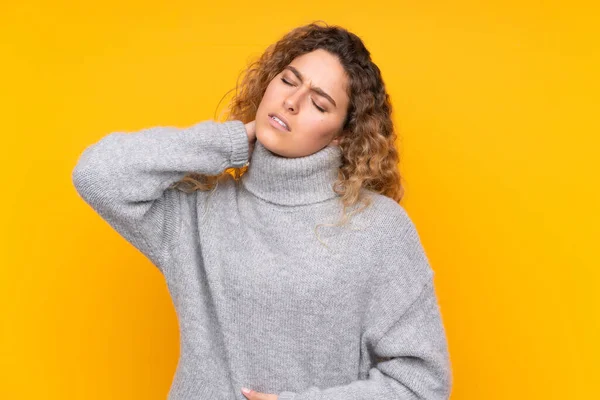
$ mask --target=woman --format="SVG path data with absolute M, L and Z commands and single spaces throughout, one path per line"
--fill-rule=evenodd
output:
M 180 322 L 180 357 L 168 399 L 264 399 L 268 400 L 351 399 L 448 399 L 452 377 L 445 333 L 433 284 L 433 274 L 413 223 L 399 203 L 402 193 L 389 99 L 378 68 L 359 37 L 340 27 L 314 23 L 294 29 L 273 45 L 248 69 L 225 122 L 203 121 L 187 128 L 155 127 L 132 133 L 114 132 L 84 150 L 72 175 L 78 192 L 107 222 L 154 263 L 165 277 Z

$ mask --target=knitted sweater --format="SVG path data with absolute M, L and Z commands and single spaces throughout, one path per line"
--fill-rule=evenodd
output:
M 264 393 L 278 394 L 280 400 L 369 400 L 448 399 L 452 379 L 447 342 L 433 283 L 433 273 L 413 223 L 403 208 L 392 199 L 367 190 L 374 202 L 366 209 L 352 216 L 346 226 L 330 226 L 341 217 L 341 201 L 332 188 L 342 161 L 339 147 L 328 146 L 306 157 L 286 158 L 273 154 L 257 140 L 247 171 L 240 180 L 222 179 L 214 190 L 189 193 L 168 187 L 191 171 L 214 176 L 227 168 L 247 165 L 249 148 L 245 125 L 240 121 L 215 122 L 210 119 L 185 128 L 153 127 L 130 133 L 114 132 L 84 149 L 71 175 L 76 191 L 103 219 L 150 260 L 164 276 L 177 314 L 180 331 L 180 356 L 167 399 L 243 400 L 242 386 Z

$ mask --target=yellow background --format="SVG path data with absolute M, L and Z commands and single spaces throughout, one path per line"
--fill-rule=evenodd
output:
M 2 262 L 0 281 L 0 399 L 165 399 L 179 355 L 177 318 L 162 276 L 143 255 L 121 238 L 78 197 L 71 182 L 71 172 L 82 149 L 114 130 L 136 130 L 155 125 L 187 125 L 212 117 L 220 99 L 232 87 L 244 65 L 291 28 L 319 19 L 346 27 L 362 37 L 380 68 L 392 98 L 403 158 L 401 164 L 407 189 L 403 204 L 415 222 L 436 275 L 437 290 L 449 341 L 454 377 L 452 399 L 585 399 L 597 397 L 600 324 L 598 145 L 599 78 L 598 8 L 576 1 L 415 1 L 373 2 L 316 1 L 288 2 L 249 1 L 206 3 L 195 1 L 132 1 L 124 3 L 112 0 L 92 5 L 82 1 L 14 2 L 0 6 L 0 64 Z

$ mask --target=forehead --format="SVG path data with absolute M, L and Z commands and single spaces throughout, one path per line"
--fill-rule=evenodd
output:
M 303 76 L 304 82 L 320 88 L 332 96 L 338 103 L 342 101 L 347 102 L 347 93 L 346 91 L 348 80 L 346 73 L 338 58 L 325 50 L 318 49 L 312 52 L 304 54 L 295 58 L 290 64 L 298 70 Z M 288 70 L 284 70 L 288 74 L 294 76 L 292 72 Z

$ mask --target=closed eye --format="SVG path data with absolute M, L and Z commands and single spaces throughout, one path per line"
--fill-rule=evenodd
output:
M 324 113 L 325 111 L 326 110 L 318 106 L 315 102 L 311 100 L 314 105 L 320 112 Z M 292 83 L 288 82 L 285 78 L 281 78 L 281 79 L 285 84 L 291 86 L 295 86 Z

